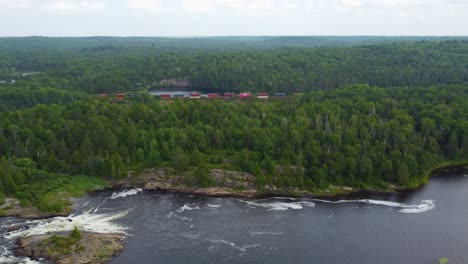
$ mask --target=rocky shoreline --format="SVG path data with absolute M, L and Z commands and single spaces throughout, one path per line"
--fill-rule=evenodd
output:
M 268 186 L 262 191 L 257 189 L 255 185 L 255 176 L 245 172 L 231 171 L 216 169 L 211 170 L 211 175 L 216 181 L 215 187 L 205 188 L 200 188 L 194 187 L 186 183 L 186 176 L 176 175 L 168 168 L 162 168 L 158 169 L 147 169 L 137 174 L 116 182 L 110 182 L 111 188 L 120 189 L 140 188 L 146 191 L 155 191 L 213 197 L 231 197 L 251 199 L 261 199 L 271 197 L 317 198 L 331 198 L 362 194 L 395 194 L 406 190 L 390 184 L 388 190 L 366 189 L 360 189 L 349 187 L 331 186 L 326 190 L 318 192 L 313 192 L 302 190 L 297 188 L 279 189 L 273 186 Z
M 176 175 L 170 168 L 161 168 L 159 169 L 147 169 L 118 181 L 110 182 L 111 188 L 118 189 L 140 188 L 146 191 L 155 191 L 214 197 L 234 197 L 250 199 L 259 199 L 273 197 L 284 197 L 330 199 L 336 199 L 351 196 L 363 196 L 367 194 L 396 194 L 414 189 L 415 188 L 401 188 L 397 186 L 390 185 L 388 190 L 367 189 L 359 189 L 348 187 L 331 186 L 328 190 L 317 192 L 312 192 L 295 189 L 280 189 L 267 185 L 264 191 L 259 191 L 255 185 L 255 177 L 249 173 L 216 169 L 210 171 L 217 187 L 203 188 L 197 188 L 187 182 L 187 175 Z M 54 255 L 41 242 L 46 241 L 55 235 L 60 236 L 66 236 L 62 233 L 25 237 L 17 239 L 14 255 L 28 257 L 35 259 L 46 259 L 51 260 L 55 263 L 103 263 L 111 261 L 113 257 L 118 255 L 124 248 L 122 235 L 116 234 L 102 234 L 83 232 L 81 241 L 74 247 L 82 250 L 73 250 L 71 254 Z M 37 208 L 22 208 L 17 199 L 7 198 L 4 205 L 0 208 L 4 215 L 30 219 L 41 219 L 59 216 L 68 216 L 72 208 L 67 208 L 67 212 L 56 214 L 41 213 Z M 430 175 L 435 175 L 445 171 L 456 169 L 467 170 L 463 165 L 451 165 L 433 171 Z
M 412 187 L 405 187 L 394 185 L 388 185 L 386 189 L 364 189 L 342 186 L 331 186 L 325 190 L 314 192 L 303 190 L 296 188 L 280 189 L 273 186 L 265 186 L 264 190 L 258 190 L 255 185 L 255 176 L 249 173 L 216 169 L 211 170 L 211 175 L 216 182 L 215 187 L 205 188 L 198 188 L 186 183 L 186 175 L 177 175 L 169 168 L 162 168 L 158 169 L 147 169 L 137 174 L 131 175 L 127 178 L 110 184 L 114 189 L 135 188 L 140 188 L 146 191 L 155 191 L 203 196 L 214 197 L 231 197 L 251 199 L 260 199 L 272 197 L 314 198 L 319 199 L 337 199 L 352 196 L 364 196 L 372 194 L 392 195 L 411 191 L 422 187 L 424 184 Z M 456 170 L 468 171 L 466 167 L 468 163 L 461 163 L 459 164 L 452 164 L 445 166 L 438 167 L 429 173 L 429 177 L 449 171 Z
M 25 207 L 20 204 L 20 201 L 14 198 L 6 198 L 4 204 L 0 206 L 0 217 L 15 217 L 25 219 L 43 219 L 61 216 L 68 216 L 72 211 L 72 207 L 67 207 L 61 212 L 56 212 L 50 213 L 41 211 L 37 208 L 33 207 Z
M 343 186 L 330 186 L 328 189 L 314 192 L 302 190 L 296 188 L 280 189 L 273 186 L 265 186 L 264 190 L 258 190 L 255 184 L 256 176 L 244 172 L 215 169 L 211 170 L 211 175 L 216 181 L 215 187 L 205 188 L 194 187 L 186 182 L 186 175 L 177 175 L 169 168 L 161 168 L 157 169 L 146 169 L 140 172 L 118 181 L 110 181 L 109 186 L 113 189 L 138 188 L 147 191 L 155 191 L 186 194 L 193 195 L 215 197 L 231 197 L 251 199 L 260 199 L 274 197 L 310 198 L 325 199 L 334 199 L 349 196 L 355 196 L 371 194 L 377 194 L 388 195 L 406 192 L 419 188 L 422 186 L 404 187 L 393 185 L 388 185 L 388 189 L 362 189 Z M 34 207 L 22 207 L 17 199 L 13 198 L 6 198 L 4 204 L 0 206 L 0 217 L 14 217 L 26 219 L 43 219 L 61 216 L 68 216 L 72 211 L 72 207 L 65 208 L 62 212 L 54 213 L 45 213 Z M 438 167 L 431 172 L 430 175 L 436 175 L 451 170 L 461 170 L 468 171 L 467 167 L 467 162 Z

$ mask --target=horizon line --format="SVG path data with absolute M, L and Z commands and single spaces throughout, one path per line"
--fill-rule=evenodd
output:
M 467 35 L 394 35 L 390 34 L 386 35 L 366 34 L 361 34 L 337 35 L 333 34 L 327 35 L 281 35 L 283 34 L 275 35 L 269 35 L 267 34 L 263 35 L 258 35 L 10 35 L 0 36 L 0 38 L 98 38 L 96 37 L 109 38 L 218 38 L 241 37 L 306 37 L 372 37 L 405 37 L 403 38 L 418 37 L 451 38 L 468 37 L 468 33 Z

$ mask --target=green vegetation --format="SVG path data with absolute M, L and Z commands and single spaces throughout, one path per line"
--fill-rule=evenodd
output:
M 74 251 L 82 251 L 85 249 L 82 247 L 76 247 L 77 243 L 81 240 L 81 233 L 77 227 L 75 227 L 71 234 L 67 236 L 52 235 L 51 237 L 41 242 L 40 242 L 39 246 L 45 248 L 48 255 L 53 259 L 55 259 L 61 256 L 70 254 Z
M 433 167 L 446 161 L 466 160 L 468 125 L 467 118 L 468 86 L 408 87 L 385 89 L 358 84 L 329 91 L 312 92 L 285 102 L 174 101 L 168 104 L 152 98 L 137 99 L 120 104 L 95 99 L 83 100 L 63 105 L 48 106 L 40 105 L 33 108 L 0 114 L 0 155 L 20 157 L 12 162 L 21 167 L 30 168 L 36 165 L 39 169 L 56 173 L 70 173 L 117 179 L 127 176 L 127 171 L 153 167 L 172 167 L 178 175 L 195 168 L 198 185 L 205 187 L 215 184 L 207 175 L 207 167 L 218 167 L 249 172 L 259 177 L 257 184 L 261 190 L 264 183 L 282 188 L 290 187 L 313 190 L 326 188 L 331 184 L 341 186 L 346 185 L 364 188 L 385 186 L 389 183 L 405 186 L 416 186 L 427 181 L 427 174 Z M 7 193 L 14 193 L 25 200 L 48 202 L 68 186 L 76 186 L 76 182 L 64 182 L 40 199 L 30 199 L 24 185 L 25 177 L 12 170 L 4 180 L 3 190 Z M 46 180 L 28 187 L 37 191 Z
M 71 92 L 62 90 L 55 88 L 37 88 L 23 87 L 19 88 L 11 89 L 11 87 L 4 87 L 0 86 L 0 111 L 7 111 L 12 109 L 16 109 L 28 107 L 32 107 L 38 104 L 62 104 L 70 102 L 79 100 L 85 96 L 81 93 L 77 92 Z M 28 82 L 28 85 L 31 85 L 31 82 Z M 41 87 L 41 84 L 38 84 L 38 87 Z
M 194 172 L 194 173 L 196 180 L 196 184 L 201 187 L 206 188 L 211 187 L 215 185 L 215 181 L 211 175 L 210 176 L 210 171 L 209 167 L 205 164 L 201 164 Z
M 158 84 L 161 80 L 175 78 L 189 78 L 194 85 L 215 87 L 221 90 L 242 90 L 256 92 L 305 92 L 322 89 L 330 89 L 351 84 L 367 84 L 371 86 L 389 87 L 409 85 L 414 86 L 425 86 L 441 84 L 463 84 L 468 81 L 468 45 L 466 40 L 412 42 L 349 47 L 291 48 L 296 45 L 288 45 L 283 49 L 199 50 L 195 52 L 187 46 L 185 50 L 173 49 L 159 49 L 150 45 L 127 47 L 112 47 L 112 39 L 108 39 L 107 48 L 90 51 L 69 49 L 58 39 L 47 39 L 48 46 L 61 45 L 61 52 L 32 48 L 24 50 L 15 45 L 9 45 L 11 40 L 0 39 L 0 44 L 4 42 L 5 50 L 0 49 L 0 80 L 17 79 L 17 83 L 13 86 L 20 95 L 11 91 L 6 92 L 10 101 L 2 100 L 9 108 L 25 105 L 30 106 L 32 102 L 46 103 L 35 90 L 44 89 L 52 99 L 47 101 L 56 103 L 72 100 L 84 92 L 92 94 L 146 90 L 146 85 Z M 35 75 L 22 77 L 17 74 L 24 71 L 37 71 L 42 73 Z M 15 99 L 23 96 L 29 100 L 23 103 Z M 67 90 L 72 93 L 60 93 L 51 89 Z
M 440 264 L 449 264 L 449 260 L 446 258 L 440 258 L 438 262 Z
M 6 159 L 0 156 L 0 178 L 1 182 L 0 187 L 0 195 L 7 194 L 18 198 L 23 206 L 35 206 L 45 212 L 59 213 L 66 209 L 70 204 L 69 198 L 83 195 L 87 192 L 107 185 L 108 184 L 102 180 L 85 176 L 71 176 L 55 173 L 50 173 L 36 168 L 37 164 L 30 158 L 16 158 Z
M 46 38 L 0 39 L 0 80 L 17 80 L 14 84 L 3 82 L 0 86 L 0 203 L 5 195 L 17 197 L 23 205 L 32 205 L 48 212 L 59 212 L 68 206 L 68 198 L 105 185 L 104 180 L 128 177 L 129 172 L 150 168 L 170 167 L 195 187 L 209 187 L 217 185 L 209 170 L 216 168 L 249 172 L 257 177 L 255 184 L 260 191 L 269 186 L 317 191 L 331 189 L 331 185 L 364 188 L 414 187 L 426 182 L 429 172 L 435 167 L 468 159 L 468 42 L 464 39 L 445 41 L 435 38 L 411 38 L 391 41 L 372 37 L 340 38 L 221 38 L 193 40 L 182 40 L 172 49 L 173 39 L 137 38 L 123 39 L 117 38 L 53 39 Z M 233 91 L 305 93 L 301 96 L 291 96 L 285 101 L 158 100 L 147 95 L 148 86 L 159 87 L 161 81 L 185 77 L 194 85 L 214 87 L 220 91 Z M 112 93 L 138 91 L 121 102 L 98 98 L 97 93 Z M 361 46 L 354 45 L 377 43 L 385 44 Z

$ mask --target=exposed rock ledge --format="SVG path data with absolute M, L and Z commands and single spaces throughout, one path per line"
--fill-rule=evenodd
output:
M 72 209 L 71 207 L 64 208 L 64 211 L 56 213 L 48 213 L 40 211 L 38 208 L 32 207 L 25 207 L 21 206 L 20 201 L 14 198 L 6 198 L 4 204 L 0 206 L 0 216 L 4 216 L 21 218 L 26 219 L 42 219 L 54 217 L 59 216 L 67 216 L 71 213 Z
M 258 190 L 255 184 L 256 176 L 245 172 L 232 171 L 217 169 L 211 169 L 210 174 L 215 181 L 214 187 L 210 188 L 200 188 L 194 187 L 192 183 L 186 181 L 191 178 L 189 174 L 181 175 L 176 175 L 172 169 L 168 168 L 161 168 L 159 169 L 146 169 L 141 172 L 131 175 L 127 178 L 119 181 L 110 183 L 115 187 L 120 188 L 141 188 L 145 190 L 152 190 L 217 197 L 232 197 L 251 198 L 282 197 L 333 198 L 346 197 L 350 195 L 364 195 L 372 193 L 377 194 L 394 194 L 414 189 L 420 187 L 420 185 L 409 187 L 399 186 L 387 183 L 386 189 L 374 189 L 372 188 L 362 189 L 343 186 L 330 186 L 326 189 L 313 192 L 296 188 L 279 188 L 275 186 L 264 185 L 263 190 Z M 429 173 L 430 176 L 449 171 L 459 171 L 466 174 L 468 162 L 461 162 L 438 167 Z
M 261 198 L 278 196 L 297 197 L 318 197 L 322 198 L 329 197 L 333 197 L 337 195 L 344 195 L 361 192 L 361 190 L 348 187 L 330 186 L 330 189 L 315 193 L 294 188 L 279 189 L 274 186 L 265 186 L 263 191 L 256 189 L 255 182 L 256 177 L 251 174 L 243 172 L 222 170 L 220 169 L 213 169 L 210 173 L 215 181 L 215 187 L 207 188 L 200 188 L 194 187 L 187 182 L 187 175 L 177 175 L 169 168 L 162 168 L 158 169 L 147 169 L 137 174 L 132 175 L 125 179 L 111 183 L 115 188 L 140 188 L 150 191 L 161 191 L 215 197 Z M 394 193 L 395 189 L 384 191 L 374 191 L 377 192 Z M 375 190 L 365 190 L 369 193 Z
M 93 264 L 110 262 L 112 258 L 120 254 L 124 249 L 123 241 L 123 236 L 116 234 L 102 234 L 85 232 L 81 232 L 81 240 L 75 245 L 73 245 L 70 254 L 61 254 L 50 250 L 48 243 L 40 243 L 47 240 L 53 236 L 53 234 L 32 236 L 18 239 L 14 251 L 16 256 L 28 257 L 35 260 L 43 259 L 50 260 L 58 264 L 82 264 L 86 263 Z M 57 236 L 65 236 L 68 234 L 60 234 Z

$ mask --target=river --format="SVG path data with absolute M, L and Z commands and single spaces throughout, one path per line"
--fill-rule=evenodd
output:
M 186 195 L 146 192 L 140 190 L 104 191 L 78 199 L 75 214 L 67 218 L 55 218 L 50 220 L 28 221 L 29 229 L 7 233 L 3 231 L 1 263 L 38 263 L 11 256 L 10 250 L 16 237 L 31 234 L 38 234 L 54 230 L 69 230 L 76 225 L 85 230 L 101 232 L 121 232 L 126 234 L 124 252 L 112 262 L 117 264 L 130 263 L 190 263 L 194 264 L 219 263 L 295 263 L 392 264 L 401 263 L 424 264 L 437 263 L 440 257 L 447 257 L 454 263 L 468 263 L 468 176 L 451 174 L 433 177 L 424 188 L 401 195 L 371 195 L 364 197 L 348 197 L 344 200 L 327 201 L 308 199 L 295 199 L 275 198 L 256 200 L 196 197 Z M 22 220 L 8 218 L 0 220 L 3 229 Z

